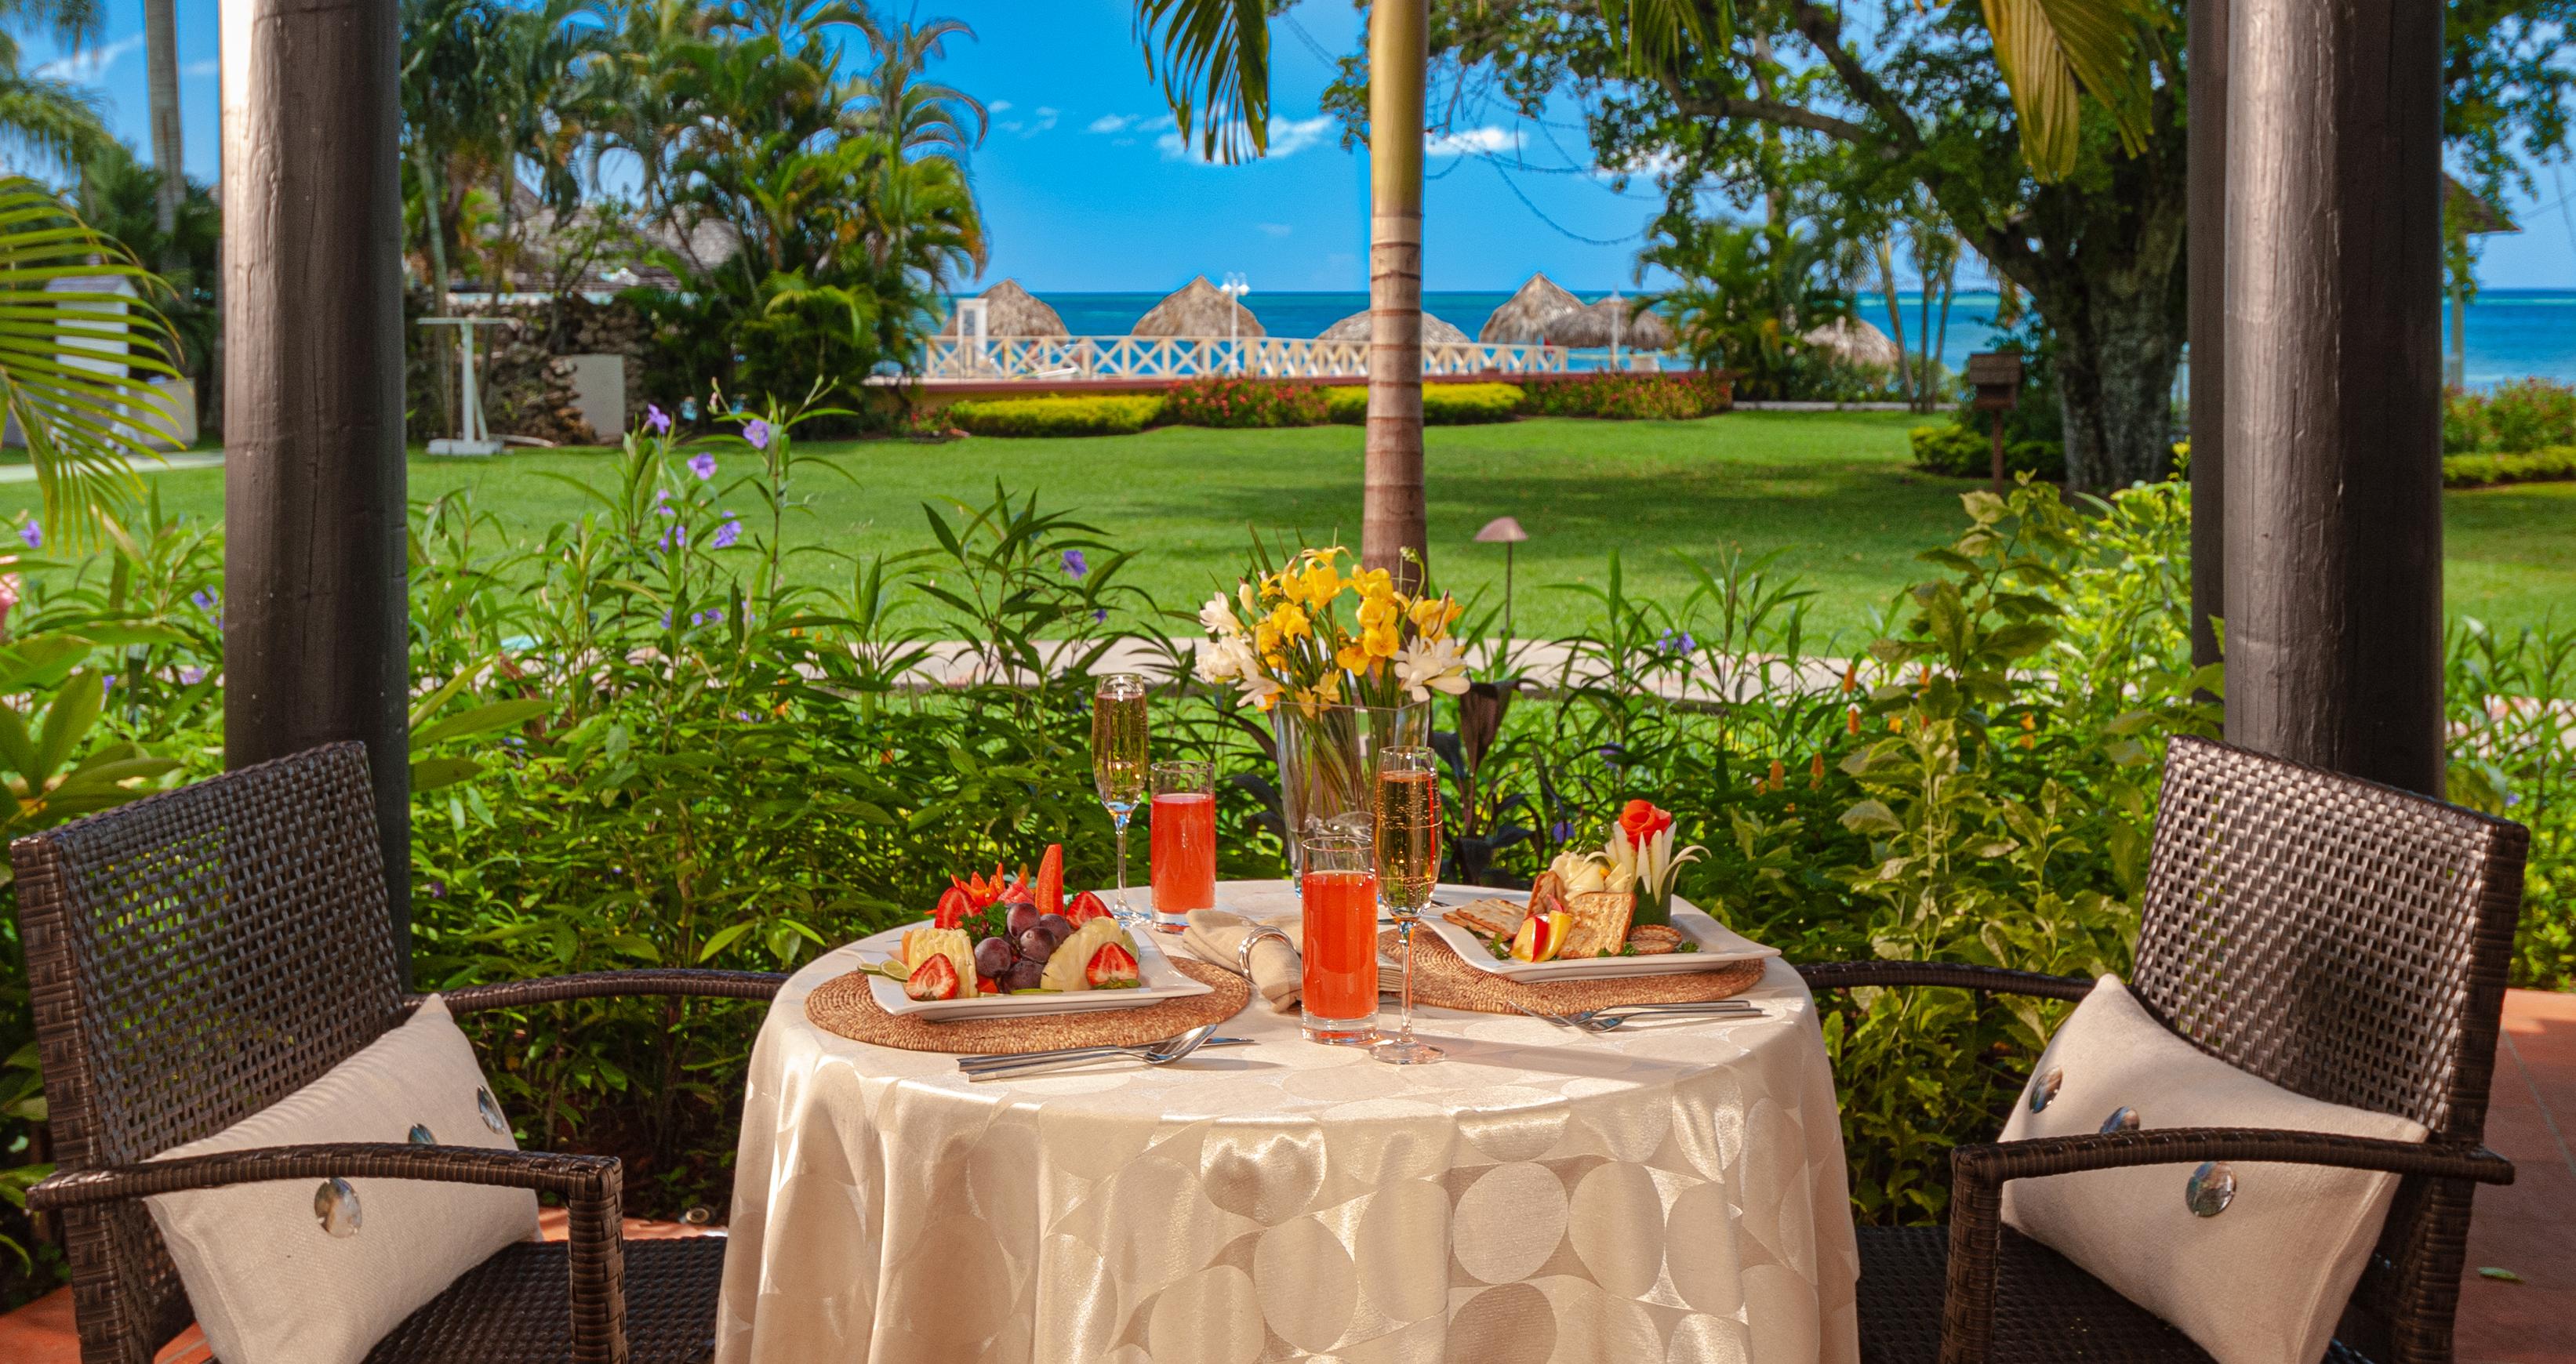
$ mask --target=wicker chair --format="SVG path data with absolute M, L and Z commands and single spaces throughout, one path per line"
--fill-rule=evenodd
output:
M 193 1315 L 140 1196 L 253 1181 L 358 1176 L 523 1187 L 560 1196 L 570 1213 L 568 1242 L 507 1246 L 401 1324 L 369 1357 L 390 1361 L 695 1361 L 710 1358 L 724 1240 L 622 1241 L 620 1163 L 611 1157 L 397 1144 L 273 1148 L 145 1164 L 155 1152 L 218 1132 L 307 1084 L 402 1021 L 419 1001 L 401 990 L 364 749 L 337 743 L 159 795 L 14 842 L 11 851 L 59 1172 L 30 1191 L 29 1207 L 61 1216 L 85 1364 L 145 1364 Z M 772 999 L 783 977 L 753 972 L 655 970 L 599 973 L 454 989 L 443 996 L 456 1014 L 579 998 L 652 994 Z
M 2448 1361 L 2474 1183 L 2510 1183 L 2512 1164 L 2480 1146 L 2528 838 L 2525 828 L 2385 787 L 2188 737 L 2169 749 L 2131 990 L 2152 1012 L 2208 1053 L 2307 1097 L 2411 1117 L 2432 1131 L 2425 1145 L 2265 1130 L 2166 1129 L 1960 1147 L 1953 1152 L 1950 1227 L 1862 1229 L 1859 1327 L 1864 1361 L 2208 1361 L 2208 1356 L 2179 1332 L 2050 1250 L 1999 1224 L 2001 1187 L 2009 1180 L 2085 1170 L 2209 1160 L 2295 1162 L 2399 1172 L 2404 1177 L 2371 1261 L 2345 1310 L 2328 1360 L 2412 1364 Z M 2080 1000 L 2091 981 L 1965 965 L 1874 962 L 1801 966 L 1811 987 L 1934 986 Z

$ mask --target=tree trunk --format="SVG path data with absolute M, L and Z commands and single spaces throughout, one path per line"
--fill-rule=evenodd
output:
M 1897 374 L 1900 390 L 1910 409 L 1915 403 L 1915 387 L 1911 373 L 1910 359 L 1907 353 L 1900 298 L 1893 273 L 1893 252 L 1891 239 L 1881 236 L 1876 245 L 1883 294 L 1887 304 L 1891 321 L 1892 339 L 1897 355 Z
M 1365 436 L 1362 559 L 1366 567 L 1386 569 L 1410 588 L 1427 570 L 1427 534 L 1424 490 L 1421 372 L 1421 215 L 1428 0 L 1378 0 L 1370 19 L 1370 149 L 1372 176 L 1371 339 Z
M 172 274 L 184 266 L 184 256 L 176 241 L 176 224 L 186 193 L 182 129 L 179 109 L 174 0 L 143 0 L 144 31 L 147 45 L 147 71 L 150 133 L 153 161 L 159 180 L 156 196 L 156 226 L 163 240 L 162 271 Z

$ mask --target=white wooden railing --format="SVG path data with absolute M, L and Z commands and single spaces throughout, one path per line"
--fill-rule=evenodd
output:
M 1369 343 L 1293 338 L 1163 338 L 1124 336 L 1023 338 L 942 336 L 928 341 L 921 376 L 926 380 L 979 381 L 1122 379 L 1154 379 L 1236 374 L 1272 378 L 1365 378 Z M 1566 348 L 1541 344 L 1463 343 L 1427 343 L 1421 348 L 1425 375 L 1567 372 L 1570 353 Z

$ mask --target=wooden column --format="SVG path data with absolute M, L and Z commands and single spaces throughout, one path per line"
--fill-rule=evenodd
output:
M 368 744 L 397 945 L 408 945 L 407 640 L 404 543 L 405 497 L 397 107 L 398 19 L 393 0 L 223 0 L 226 446 L 225 716 L 227 765 L 240 767 L 337 739 Z
M 2224 398 L 2226 377 L 2227 79 L 2229 0 L 2190 0 L 2188 15 L 2188 185 L 2187 287 L 2190 360 L 2188 387 L 2192 529 L 2192 624 L 2194 665 L 2205 666 L 2221 659 L 2220 639 L 2211 618 L 2225 616 Z
M 2227 305 L 2224 483 L 2228 738 L 2244 745 L 2429 794 L 2442 791 L 2440 360 L 2442 7 L 2415 0 L 2233 0 L 2228 63 Z

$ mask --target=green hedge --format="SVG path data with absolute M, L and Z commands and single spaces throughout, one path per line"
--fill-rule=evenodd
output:
M 1914 463 L 1918 468 L 1941 475 L 1964 477 L 1990 477 L 1992 468 L 1992 435 L 1952 423 L 1913 427 L 1909 433 Z M 2057 442 L 2031 440 L 2008 443 L 2005 454 L 2007 476 L 2027 472 L 2043 480 L 2063 482 L 2065 471 L 2062 447 Z
M 1521 386 L 1505 383 L 1471 383 L 1467 384 L 1426 384 L 1423 388 L 1424 423 L 1431 425 L 1488 423 L 1512 420 L 1520 413 L 1526 396 Z M 1335 423 L 1360 424 L 1365 420 L 1367 400 L 1365 387 L 1350 386 L 1330 388 L 1326 393 L 1328 418 Z
M 1597 372 L 1536 380 L 1529 384 L 1522 407 L 1524 414 L 1624 420 L 1651 419 L 1696 419 L 1728 410 L 1732 406 L 1731 385 L 1724 377 L 1699 374 Z
M 948 420 L 957 427 L 977 435 L 1016 437 L 1119 435 L 1140 432 L 1160 418 L 1165 404 L 1161 396 L 1146 394 L 1104 394 L 1098 395 L 960 400 L 947 408 Z
M 2448 487 L 2472 487 L 2522 482 L 2576 480 L 2576 447 L 2564 445 L 2521 453 L 2447 455 L 2443 461 L 2444 484 Z

